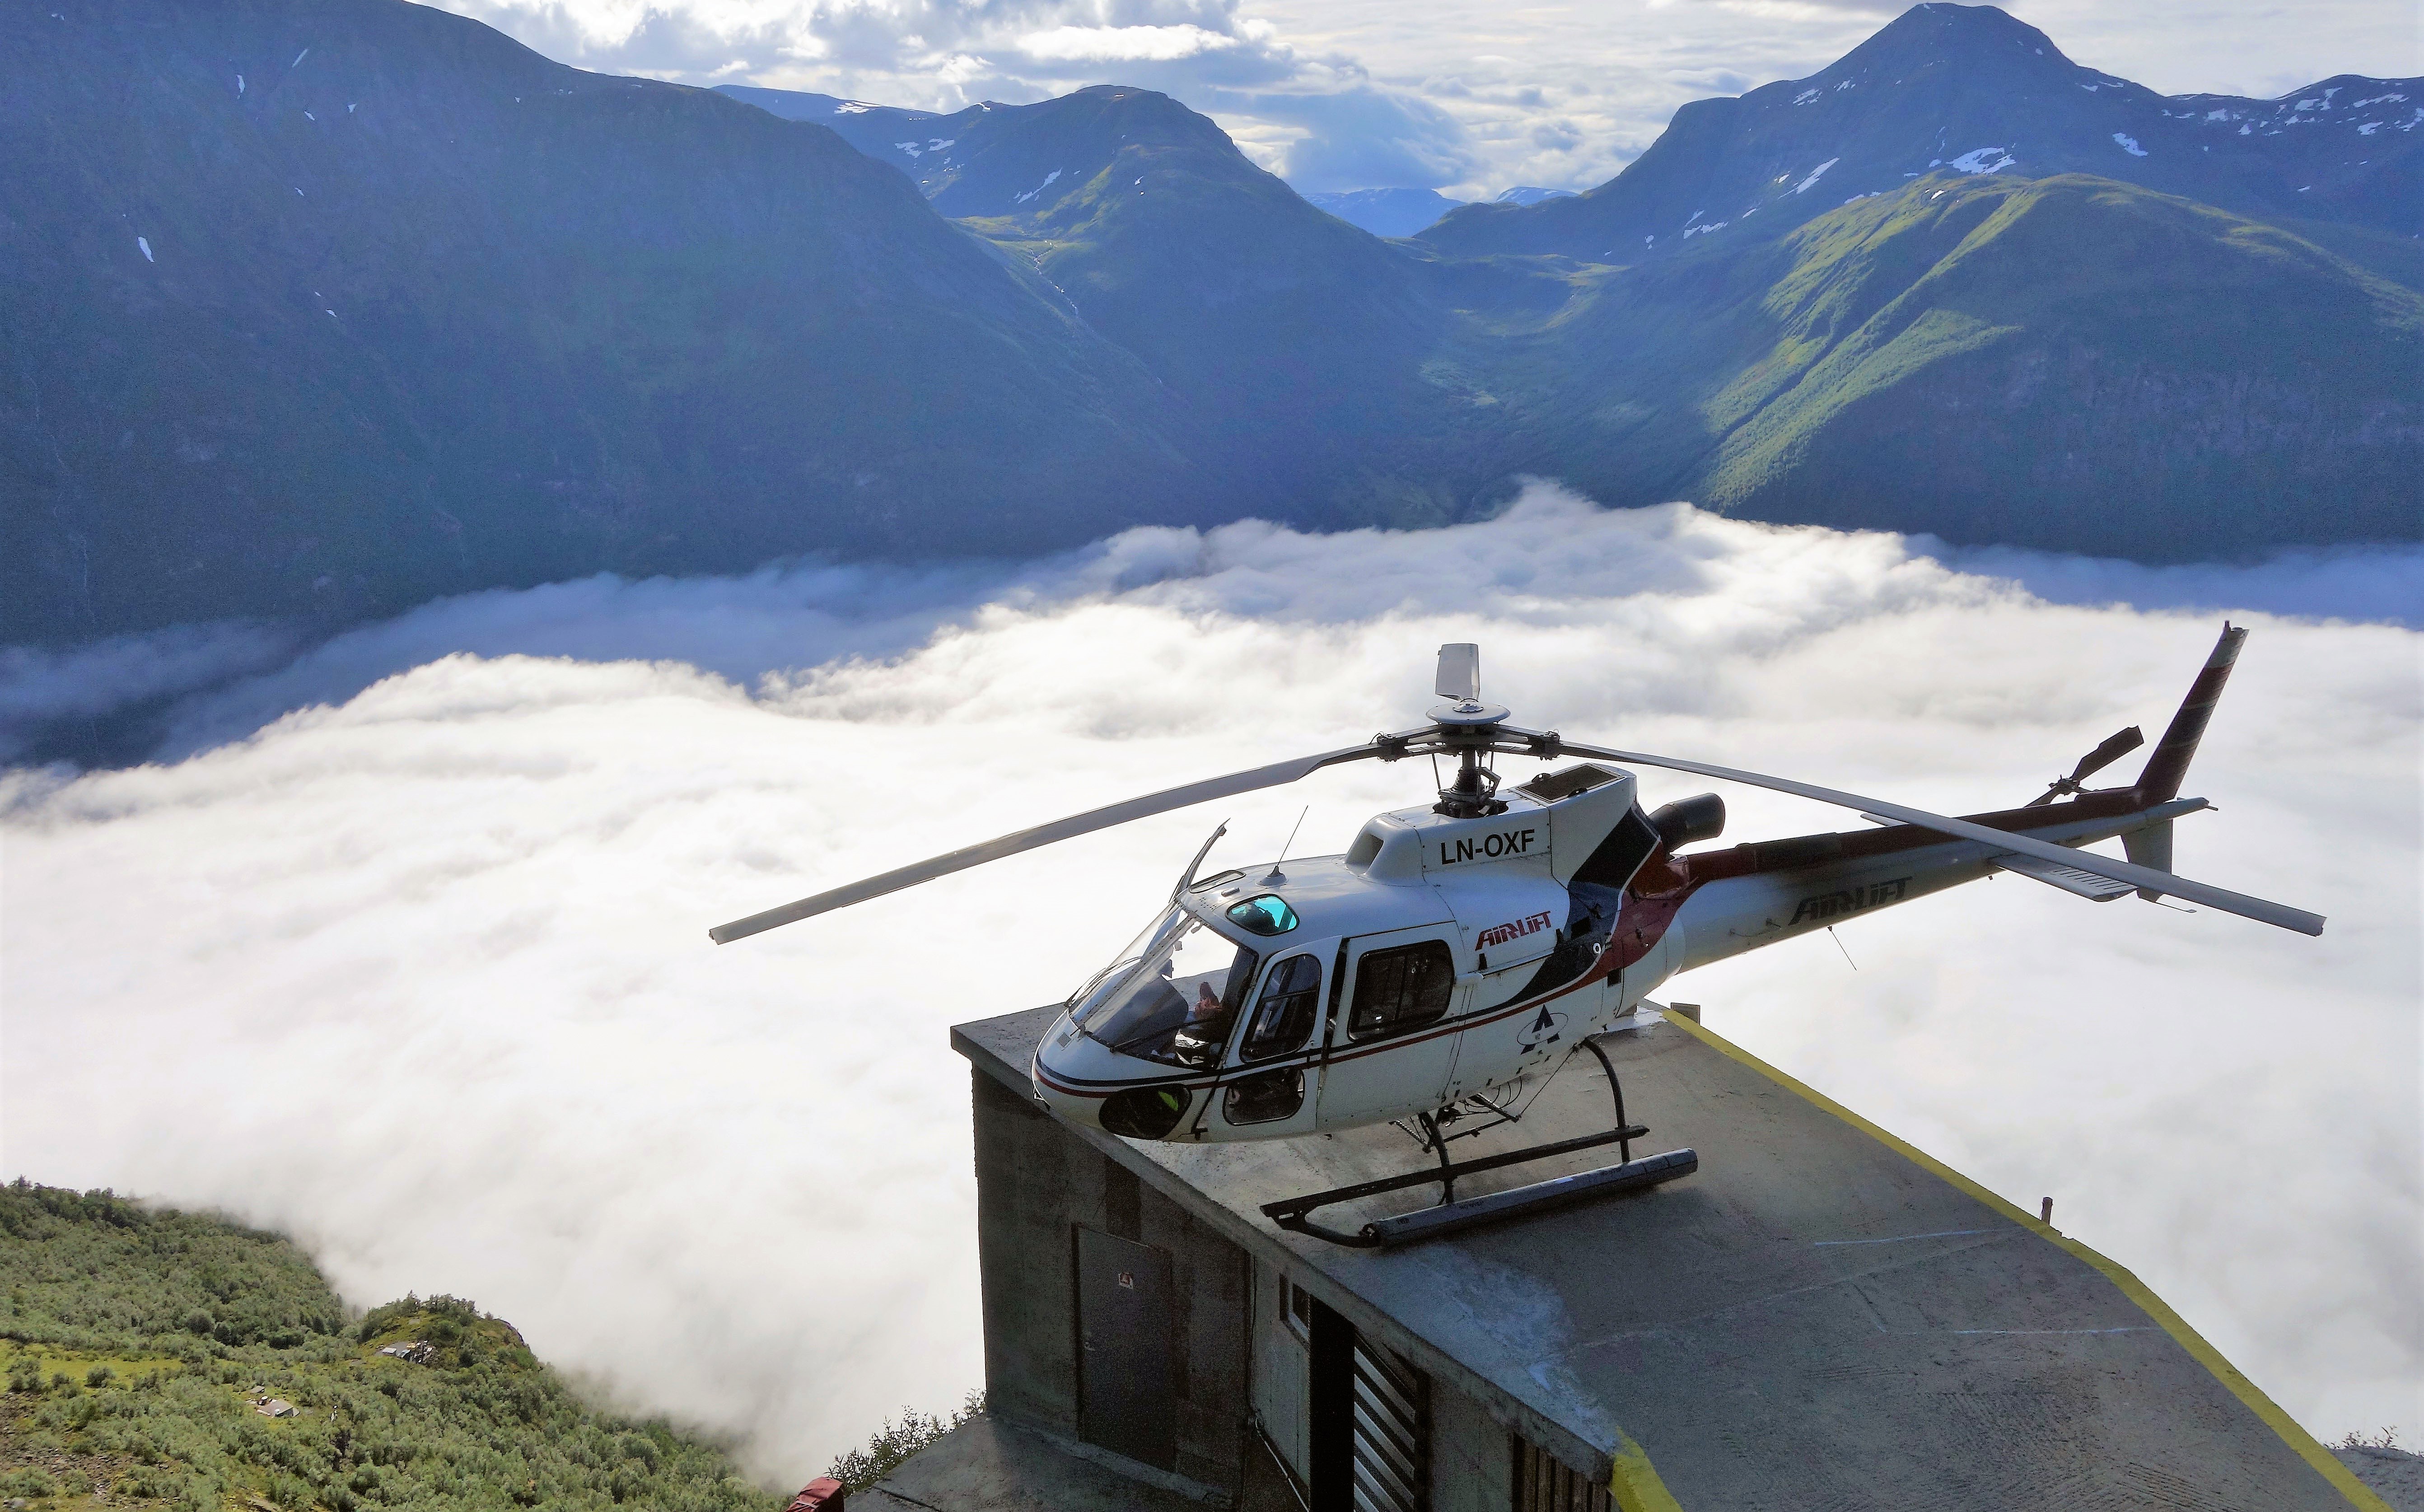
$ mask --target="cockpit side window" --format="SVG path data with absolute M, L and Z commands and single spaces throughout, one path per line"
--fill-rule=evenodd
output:
M 1432 940 L 1369 952 L 1359 958 L 1348 1027 L 1349 1038 L 1361 1040 L 1419 1027 L 1441 1019 L 1448 1010 L 1456 973 L 1451 954 L 1444 941 Z
M 1314 1025 L 1318 1008 L 1321 975 L 1319 963 L 1312 954 L 1299 954 L 1285 958 L 1271 968 L 1240 1048 L 1241 1059 L 1252 1062 L 1301 1048 Z
M 1253 981 L 1259 958 L 1253 948 L 1233 943 L 1181 911 L 1170 928 L 1152 931 L 1139 959 L 1091 990 L 1073 1016 L 1088 1036 L 1122 1053 L 1185 1066 L 1209 1066 L 1217 1062 Z

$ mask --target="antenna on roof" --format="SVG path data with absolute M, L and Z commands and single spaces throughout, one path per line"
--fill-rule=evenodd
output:
M 1309 804 L 1301 808 L 1299 820 L 1292 828 L 1287 840 L 1269 872 L 1260 879 L 1259 885 L 1269 886 L 1279 885 L 1286 880 L 1281 868 L 1287 850 L 1292 848 L 1293 840 L 1309 810 Z

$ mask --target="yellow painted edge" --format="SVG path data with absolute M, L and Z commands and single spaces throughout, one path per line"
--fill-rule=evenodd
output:
M 1610 1489 L 1619 1512 L 1682 1512 L 1678 1503 L 1664 1486 L 1641 1445 L 1619 1429 L 1620 1443 L 1615 1456 Z
M 2095 1267 L 2117 1287 L 2355 1506 L 2367 1512 L 2393 1512 L 2389 1505 L 2257 1388 L 2129 1270 L 2076 1240 L 2064 1235 L 2031 1214 L 1682 1014 L 1667 1012 L 1665 1021 L 1796 1094 L 2008 1218 L 2022 1224 Z

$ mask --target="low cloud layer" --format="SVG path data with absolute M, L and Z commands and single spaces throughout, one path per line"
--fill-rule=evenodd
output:
M 1372 187 L 1434 187 L 1473 199 L 1522 183 L 1582 189 L 1607 180 L 1653 140 L 1680 103 L 1816 72 L 1906 8 L 1893 0 L 1627 0 L 1586 8 L 1300 0 L 1252 7 L 1231 0 L 439 0 L 569 64 L 702 84 L 742 83 L 812 90 L 899 105 L 955 109 L 987 99 L 1023 103 L 1096 82 L 1160 88 L 1220 119 L 1254 157 L 1309 192 Z M 2400 76 L 2424 72 L 2424 51 L 2409 8 L 2378 0 L 2337 0 L 2288 8 L 2254 0 L 2172 0 L 2133 8 L 2016 0 L 2005 8 L 2048 31 L 2073 58 L 2167 91 L 2272 95 L 2349 70 Z
M 1057 998 L 1131 932 L 1204 834 L 1226 817 L 1230 864 L 1268 856 L 1307 803 L 1303 847 L 1336 847 L 1369 812 L 1423 799 L 1419 772 L 1376 766 L 1073 842 L 728 947 L 708 946 L 706 926 L 869 871 L 1121 795 L 1359 739 L 1420 716 L 1440 641 L 1479 640 L 1490 696 L 1574 735 L 1729 761 L 1957 811 L 2019 801 L 2122 724 L 2161 727 L 2229 610 L 2257 628 L 2189 786 L 2222 809 L 2182 824 L 2182 870 L 2331 915 L 2320 942 L 2212 914 L 2081 902 L 2014 877 L 1861 919 L 1825 938 L 1784 946 L 1678 982 L 1717 1027 L 2026 1206 L 2054 1194 L 2061 1225 L 2133 1269 L 2317 1432 L 2419 1422 L 2419 1155 L 2417 632 L 2266 613 L 2285 568 L 2211 569 L 2179 598 L 2144 569 L 2030 558 L 2021 576 L 2078 588 L 2053 604 L 2007 577 L 1954 571 L 1896 537 L 1761 527 L 1677 507 L 1606 513 L 1542 485 L 1496 521 L 1424 533 L 1143 530 L 1032 566 L 927 573 L 820 569 L 689 582 L 593 581 L 442 603 L 186 700 L 162 763 L 105 773 L 19 771 L 6 778 L 0 932 L 4 1172 L 211 1204 L 299 1233 L 356 1303 L 419 1289 L 470 1294 L 616 1398 L 733 1433 L 770 1483 L 798 1482 L 897 1403 L 945 1406 L 980 1379 L 965 1066 L 947 1049 L 947 1026 Z M 1773 794 L 1729 791 L 1735 838 L 1838 827 L 1844 817 Z M 1652 803 L 1698 786 L 1645 772 Z

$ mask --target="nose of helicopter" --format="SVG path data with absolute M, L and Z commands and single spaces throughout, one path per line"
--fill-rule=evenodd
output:
M 1030 1078 L 1038 1099 L 1065 1120 L 1130 1138 L 1164 1139 L 1185 1124 L 1200 1094 L 1174 1067 L 1119 1053 L 1082 1034 L 1065 1014 L 1038 1045 Z

